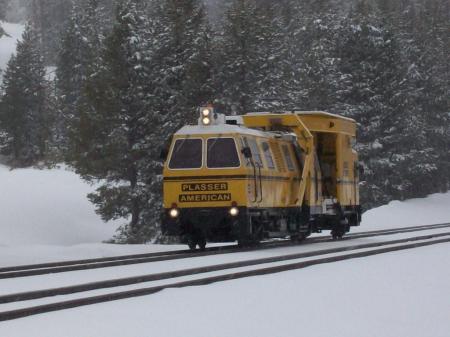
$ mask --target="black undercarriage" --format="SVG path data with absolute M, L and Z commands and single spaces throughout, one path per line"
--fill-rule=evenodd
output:
M 180 209 L 177 218 L 170 217 L 170 209 L 165 209 L 162 221 L 162 230 L 165 235 L 181 237 L 182 242 L 193 248 L 197 245 L 204 249 L 206 242 L 230 242 L 237 241 L 241 245 L 247 245 L 271 238 L 282 238 L 291 237 L 292 239 L 303 240 L 311 234 L 331 229 L 333 237 L 339 238 L 349 231 L 351 226 L 358 226 L 361 220 L 361 210 L 359 206 L 352 206 L 340 207 L 336 214 L 327 215 L 321 214 L 314 214 L 314 210 L 308 207 L 282 208 L 254 208 L 238 207 L 238 215 L 232 216 L 228 207 L 201 208 L 186 208 Z

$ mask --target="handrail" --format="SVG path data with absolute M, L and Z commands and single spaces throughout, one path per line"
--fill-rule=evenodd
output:
M 254 198 L 253 203 L 256 203 L 258 199 L 258 191 L 256 178 L 256 166 L 253 160 L 251 160 L 252 165 L 254 170 Z
M 258 201 L 259 203 L 263 201 L 263 186 L 262 182 L 261 167 L 262 166 L 258 165 L 259 172 L 259 176 L 260 190 L 260 200 Z

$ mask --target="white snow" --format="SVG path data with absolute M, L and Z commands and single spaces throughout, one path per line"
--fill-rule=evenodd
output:
M 36 332 L 36 336 L 55 337 L 78 337 L 82 336 L 113 337 L 169 336 L 224 337 L 244 336 L 249 337 L 297 336 L 320 337 L 421 337 L 425 336 L 448 337 L 450 304 L 448 296 L 450 277 L 448 244 L 312 267 L 306 269 L 219 283 L 208 286 L 166 290 L 153 295 L 40 315 L 8 322 L 0 322 L 0 335 L 10 337 L 29 336 Z
M 51 82 L 55 81 L 56 75 L 56 73 L 57 67 L 53 66 L 49 66 L 45 68 L 46 72 L 46 80 Z
M 96 188 L 84 182 L 74 173 L 64 168 L 54 169 L 19 169 L 11 170 L 0 164 L 0 250 L 10 247 L 37 245 L 53 245 L 68 246 L 77 244 L 96 243 L 110 239 L 121 221 L 105 224 L 95 212 L 92 204 L 87 200 L 86 195 Z M 45 247 L 40 247 L 33 255 L 41 249 L 45 251 Z M 0 265 L 2 265 L 3 253 L 0 257 Z
M 393 201 L 388 204 L 368 211 L 363 214 L 363 221 L 359 228 L 353 230 L 351 232 L 375 230 L 389 228 L 413 226 L 446 223 L 450 223 L 450 192 L 446 193 L 440 193 L 431 195 L 426 198 L 420 198 L 403 201 Z
M 309 244 L 259 251 L 242 252 L 222 255 L 199 256 L 195 258 L 174 260 L 118 266 L 99 269 L 74 271 L 69 273 L 57 273 L 49 277 L 45 275 L 31 276 L 22 278 L 0 279 L 0 296 L 15 292 L 24 292 L 42 289 L 44 283 L 46 288 L 54 288 L 70 286 L 76 284 L 90 283 L 104 280 L 139 276 L 156 273 L 160 273 L 206 266 L 271 257 L 314 252 L 337 248 L 348 247 L 354 245 L 355 241 L 348 241 L 338 241 Z M 357 244 L 370 244 L 386 240 L 390 241 L 408 238 L 417 235 L 425 236 L 431 234 L 448 233 L 448 229 L 436 229 L 417 233 L 397 234 L 387 237 L 382 237 L 359 239 Z M 250 268 L 257 269 L 275 265 L 288 264 L 308 260 L 312 260 L 318 257 L 287 260 L 283 262 L 271 263 Z M 240 268 L 201 275 L 203 277 L 248 270 L 249 267 Z M 130 288 L 152 286 L 168 282 L 164 280 L 161 282 L 151 282 L 134 286 L 126 286 L 123 290 L 130 290 Z M 174 282 L 182 281 L 193 278 L 189 276 L 172 281 Z M 0 311 L 6 310 L 5 305 L 0 304 Z M 107 292 L 121 291 L 117 289 L 107 289 Z M 17 307 L 17 303 L 10 307 Z M 322 255 L 321 257 L 334 255 Z
M 382 149 L 383 147 L 383 146 L 379 141 L 377 138 L 371 145 L 372 149 Z
M 4 71 L 8 62 L 11 57 L 15 52 L 17 40 L 19 40 L 24 30 L 24 25 L 20 24 L 14 24 L 0 21 L 0 25 L 10 37 L 4 36 L 0 38 L 0 70 Z M 0 79 L 1 81 L 1 74 Z
M 268 134 L 267 132 L 262 132 L 258 130 L 254 129 L 250 129 L 242 126 L 231 125 L 225 124 L 218 125 L 212 125 L 208 126 L 198 125 L 188 125 L 183 127 L 174 134 L 177 135 L 201 135 L 220 134 L 218 135 L 225 134 L 237 134 L 237 133 L 256 136 L 263 137 L 267 138 Z

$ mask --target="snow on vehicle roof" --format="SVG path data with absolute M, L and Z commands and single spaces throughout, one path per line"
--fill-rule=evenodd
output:
M 197 125 L 193 126 L 189 125 L 183 127 L 174 134 L 177 135 L 192 135 L 227 134 L 242 134 L 255 136 L 262 137 L 274 137 L 275 135 L 270 132 L 261 131 L 256 129 L 252 129 L 241 126 L 235 125 L 222 124 L 222 125 L 201 126 Z
M 354 119 L 346 117 L 339 115 L 321 111 L 295 111 L 295 114 L 300 115 L 309 115 L 326 116 L 331 118 L 335 118 L 349 121 L 355 123 L 353 122 L 357 122 Z
M 340 119 L 352 122 L 356 122 L 354 119 L 335 114 L 330 113 L 322 111 L 297 111 L 293 110 L 295 111 L 283 111 L 275 113 L 267 112 L 251 112 L 246 114 L 246 115 L 251 116 L 266 115 L 277 114 L 291 114 L 295 113 L 297 115 L 310 115 L 323 116 L 331 118 Z

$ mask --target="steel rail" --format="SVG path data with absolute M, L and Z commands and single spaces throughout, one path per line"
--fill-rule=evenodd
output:
M 291 270 L 302 269 L 311 266 L 352 259 L 371 256 L 386 253 L 450 242 L 450 238 L 444 238 L 431 241 L 423 241 L 363 251 L 317 259 L 298 262 L 295 263 L 244 271 L 221 275 L 186 281 L 132 290 L 64 301 L 2 312 L 0 312 L 0 321 L 6 321 L 30 316 L 84 306 L 147 295 L 153 294 L 169 288 L 181 288 L 193 286 L 206 285 L 224 281 L 239 279 L 243 278 L 277 273 Z
M 194 252 L 187 250 L 183 250 L 119 256 L 107 258 L 91 259 L 29 265 L 0 268 L 0 279 L 6 279 L 33 276 L 84 270 L 104 268 L 118 266 L 157 262 L 208 256 L 222 254 L 246 252 L 265 249 L 294 246 L 300 244 L 287 239 L 282 241 L 268 242 L 262 243 L 256 247 L 242 248 L 232 245 L 215 247 L 211 247 L 203 252 Z M 350 240 L 359 238 L 374 237 L 378 236 L 429 230 L 450 227 L 450 222 L 443 224 L 406 227 L 357 233 L 350 234 L 341 240 Z M 317 237 L 304 240 L 301 244 L 311 244 L 321 242 L 330 242 L 334 240 L 327 237 Z

